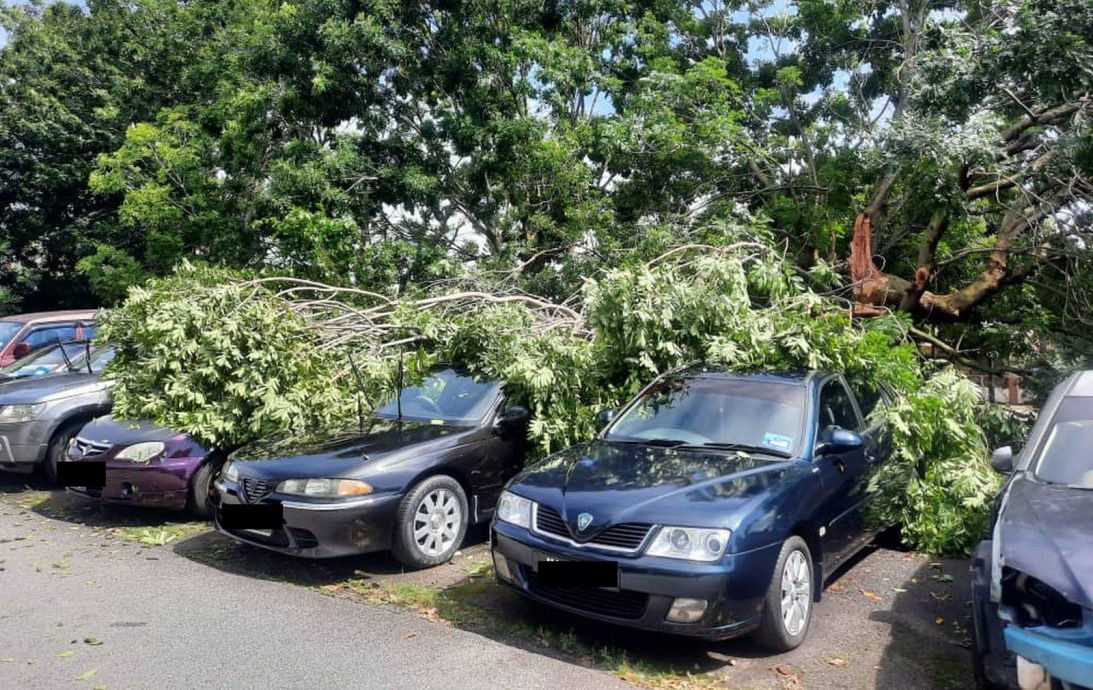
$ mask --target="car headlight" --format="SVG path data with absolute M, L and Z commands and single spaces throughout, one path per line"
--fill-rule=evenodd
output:
M 33 420 L 40 414 L 45 404 L 39 403 L 37 404 L 21 404 L 0 406 L 0 423 L 5 422 L 11 423 L 16 422 L 25 422 Z
M 281 493 L 314 497 L 337 497 L 366 495 L 372 493 L 373 487 L 363 481 L 342 479 L 312 478 L 305 479 L 293 479 L 282 481 L 277 487 L 277 491 Z
M 161 442 L 142 442 L 127 447 L 121 450 L 115 457 L 119 460 L 128 460 L 140 463 L 148 463 L 157 455 L 161 454 L 165 448 L 165 444 Z
M 731 532 L 726 529 L 708 529 L 670 526 L 663 526 L 646 551 L 647 555 L 705 562 L 717 561 L 725 552 Z
M 221 476 L 225 479 L 232 482 L 238 482 L 238 472 L 233 461 L 228 461 L 223 467 L 221 471 Z
M 499 500 L 496 514 L 499 520 L 530 529 L 532 501 L 507 491 L 503 491 Z

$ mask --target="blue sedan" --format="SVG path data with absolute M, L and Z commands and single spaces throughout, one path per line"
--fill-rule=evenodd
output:
M 607 424 L 596 440 L 566 449 L 514 478 L 502 495 L 490 532 L 497 580 L 529 598 L 577 614 L 622 625 L 711 639 L 724 639 L 750 633 L 772 650 L 789 650 L 799 645 L 808 633 L 813 603 L 820 598 L 824 577 L 868 544 L 875 532 L 867 523 L 869 477 L 889 456 L 885 428 L 865 422 L 870 409 L 885 398 L 877 391 L 858 390 L 856 396 L 841 375 L 816 372 L 741 375 L 709 366 L 692 366 L 658 378 L 616 417 L 604 414 Z

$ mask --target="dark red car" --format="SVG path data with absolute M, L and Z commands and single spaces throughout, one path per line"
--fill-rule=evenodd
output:
M 96 327 L 94 310 L 61 311 L 30 313 L 8 316 L 0 319 L 0 367 L 4 367 L 29 354 L 43 347 L 62 342 L 94 338 Z

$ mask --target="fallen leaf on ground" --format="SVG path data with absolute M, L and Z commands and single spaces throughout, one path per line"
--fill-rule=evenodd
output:
M 826 660 L 828 664 L 837 667 L 844 667 L 848 665 L 848 660 L 844 658 L 840 657 L 837 657 Z
M 97 668 L 94 668 L 83 673 L 76 677 L 75 680 L 80 681 L 84 681 L 88 680 L 97 674 Z
M 939 625 L 944 623 L 944 621 L 943 617 L 938 616 L 940 617 L 935 618 L 935 624 Z
M 937 601 L 942 602 L 947 601 L 951 599 L 951 595 L 947 593 L 931 592 L 931 597 Z
M 947 574 L 942 574 L 934 577 L 934 579 L 941 583 L 947 583 L 953 581 L 953 575 Z
M 780 665 L 776 666 L 774 670 L 780 675 L 789 676 L 793 674 L 791 667 L 785 666 Z
M 930 562 L 928 566 L 932 569 L 941 569 L 943 563 L 939 562 Z
M 910 581 L 911 583 L 916 584 L 921 584 L 922 582 L 923 581 L 918 578 L 912 577 Z
M 403 633 L 402 638 L 405 639 L 410 639 L 417 636 L 417 632 L 413 631 L 410 631 Z
M 88 637 L 84 638 L 84 642 L 89 645 L 96 646 L 103 644 L 101 641 L 94 637 Z
M 860 589 L 861 593 L 868 599 L 875 601 L 881 601 L 882 597 L 874 592 L 864 589 Z
M 833 583 L 827 587 L 827 593 L 842 593 L 845 589 L 842 584 L 837 582 Z
M 64 650 L 57 655 L 58 658 L 66 658 L 74 656 L 74 650 Z

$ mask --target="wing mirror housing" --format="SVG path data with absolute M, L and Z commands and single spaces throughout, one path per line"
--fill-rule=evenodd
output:
M 14 345 L 12 352 L 13 356 L 18 359 L 30 354 L 32 351 L 32 346 L 26 342 L 21 342 Z
M 526 407 L 520 406 L 511 406 L 505 408 L 497 418 L 494 423 L 492 429 L 494 433 L 500 436 L 505 436 L 520 429 L 526 425 L 530 418 L 530 412 Z
M 820 436 L 820 441 L 817 445 L 815 452 L 816 456 L 825 455 L 838 455 L 862 447 L 865 440 L 857 432 L 833 425 L 829 425 L 822 430 Z
M 617 413 L 614 409 L 605 409 L 597 412 L 596 419 L 597 423 L 601 429 L 605 427 L 616 417 Z
M 1012 446 L 1004 446 L 993 450 L 990 461 L 992 466 L 997 472 L 1005 474 L 1010 473 L 1013 469 L 1013 462 L 1014 456 Z

